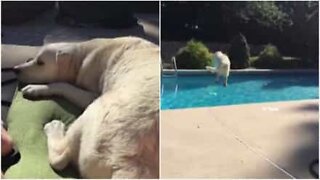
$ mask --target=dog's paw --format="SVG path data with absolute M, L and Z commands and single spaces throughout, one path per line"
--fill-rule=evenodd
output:
M 56 120 L 54 120 L 48 123 L 44 126 L 44 131 L 48 138 L 60 139 L 64 137 L 65 131 L 65 127 L 64 123 L 61 123 L 63 122 Z
M 22 90 L 21 89 L 23 96 L 30 97 L 39 97 L 48 96 L 52 95 L 52 94 L 48 85 L 39 85 L 32 84 L 25 86 Z

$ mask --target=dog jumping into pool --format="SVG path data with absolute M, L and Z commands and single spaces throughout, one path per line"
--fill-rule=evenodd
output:
M 221 76 L 223 79 L 224 86 L 227 86 L 228 84 L 228 80 L 230 69 L 230 61 L 227 55 L 221 52 L 222 51 L 218 51 L 214 53 L 213 58 L 213 63 L 215 64 L 216 70 L 216 81 L 220 81 L 219 80 Z
M 220 51 L 218 51 L 213 54 L 213 59 L 212 63 L 214 67 L 215 65 L 215 69 L 214 69 L 210 66 L 206 66 L 206 69 L 211 72 L 214 72 L 216 75 L 216 81 L 219 82 L 221 76 L 223 79 L 223 84 L 224 86 L 228 86 L 228 81 L 230 70 L 230 65 L 231 65 L 229 57 L 225 54 Z
M 141 38 L 131 37 L 122 37 L 110 39 L 97 39 L 76 43 L 56 43 L 43 46 L 36 57 L 20 65 L 14 67 L 19 80 L 29 84 L 22 89 L 22 93 L 26 96 L 33 97 L 60 96 L 86 110 L 70 126 L 65 133 L 65 125 L 60 121 L 54 120 L 43 126 L 47 137 L 49 160 L 52 167 L 58 170 L 62 170 L 70 163 L 76 164 L 83 178 L 159 178 L 159 70 L 160 64 L 158 46 Z

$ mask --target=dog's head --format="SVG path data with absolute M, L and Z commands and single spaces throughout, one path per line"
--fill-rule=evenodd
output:
M 75 49 L 74 45 L 70 44 L 60 43 L 52 44 L 42 47 L 38 53 L 34 58 L 28 59 L 25 63 L 18 65 L 14 67 L 14 71 L 15 71 L 19 80 L 26 83 L 47 83 L 61 81 L 70 81 L 73 77 L 74 70 L 72 65 L 74 49 Z

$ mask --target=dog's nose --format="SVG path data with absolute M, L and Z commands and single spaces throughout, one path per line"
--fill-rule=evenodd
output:
M 20 73 L 20 69 L 17 67 L 13 67 L 13 72 L 17 74 L 19 74 Z

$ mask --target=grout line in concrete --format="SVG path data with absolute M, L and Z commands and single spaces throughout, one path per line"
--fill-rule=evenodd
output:
M 229 135 L 233 136 L 239 143 L 243 145 L 248 149 L 257 155 L 271 164 L 272 166 L 281 171 L 290 177 L 290 178 L 295 179 L 297 178 L 295 177 L 286 170 L 279 165 L 275 162 L 269 158 L 265 154 L 264 152 L 253 147 L 246 141 L 235 133 L 235 131 L 234 133 L 230 127 L 229 127 L 224 123 L 216 118 L 212 118 L 216 121 L 225 129 L 228 131 Z

